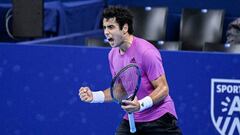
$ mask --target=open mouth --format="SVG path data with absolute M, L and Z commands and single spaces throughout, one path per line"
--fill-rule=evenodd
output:
M 109 43 L 110 42 L 113 42 L 115 40 L 112 38 L 108 38 Z

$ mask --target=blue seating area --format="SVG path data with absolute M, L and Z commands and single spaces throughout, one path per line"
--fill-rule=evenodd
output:
M 29 41 L 19 42 L 15 44 L 46 44 L 63 45 L 76 45 L 80 46 L 85 45 L 86 39 L 87 38 L 104 38 L 102 30 L 91 30 L 93 31 L 89 31 L 78 33 L 69 34 L 55 37 L 50 38 L 46 38 L 37 40 Z
M 229 23 L 235 19 L 240 16 L 237 6 L 233 6 L 238 4 L 239 6 L 240 2 L 236 0 L 230 2 L 226 1 L 222 1 L 212 0 L 213 1 L 205 0 L 200 1 L 202 2 L 196 0 L 192 1 L 187 1 L 181 0 L 176 2 L 175 0 L 170 0 L 166 1 L 162 0 L 156 1 L 157 0 L 147 1 L 143 1 L 139 2 L 135 0 L 130 1 L 122 0 L 123 1 L 111 0 L 106 1 L 100 0 L 86 0 L 74 1 L 76 0 L 66 1 L 62 0 L 56 1 L 48 0 L 44 2 L 44 30 L 45 38 L 50 38 L 58 36 L 66 35 L 74 33 L 80 33 L 88 31 L 92 31 L 99 28 L 101 16 L 101 12 L 104 7 L 110 5 L 120 5 L 132 7 L 143 7 L 147 6 L 160 7 L 168 7 L 168 11 L 166 25 L 166 41 L 180 41 L 180 25 L 182 9 L 185 8 L 211 9 L 222 9 L 225 11 L 223 27 L 222 36 L 222 43 L 225 43 L 226 39 L 226 30 Z M 27 41 L 22 39 L 13 40 L 7 35 L 5 27 L 5 20 L 4 16 L 9 8 L 11 8 L 11 3 L 7 0 L 3 0 L 0 6 L 0 23 L 1 21 L 0 30 L 0 42 L 16 42 Z M 27 40 L 32 40 L 31 38 Z
M 99 25 L 100 18 L 101 12 L 104 6 L 104 2 L 101 0 L 90 0 L 88 1 L 79 1 L 65 2 L 55 1 L 45 2 L 44 5 L 44 31 L 45 37 L 43 38 L 48 38 L 70 34 L 74 33 L 78 33 L 86 31 L 98 29 Z M 20 39 L 11 39 L 8 35 L 6 31 L 5 22 L 5 16 L 8 11 L 12 6 L 12 5 L 8 3 L 9 4 L 0 4 L 0 25 L 0 42 L 16 42 L 23 41 Z M 11 24 L 9 24 L 9 29 L 11 29 Z M 91 8 L 91 10 L 88 9 Z M 39 39 L 34 39 L 37 40 Z
M 119 1 L 117 0 L 108 0 L 108 4 L 111 5 L 116 5 L 135 6 L 139 6 L 137 7 L 146 6 L 154 6 L 152 7 L 159 6 L 168 7 L 169 9 L 168 17 L 167 36 L 167 40 L 178 40 L 179 38 L 179 25 L 181 14 L 182 9 L 184 8 L 188 8 L 209 9 L 224 9 L 226 14 L 225 15 L 223 37 L 225 36 L 225 32 L 229 23 L 230 22 L 240 16 L 239 10 L 237 5 L 239 5 L 240 3 L 238 0 L 227 1 L 211 0 L 162 0 L 158 0 L 144 1 L 138 2 L 138 0 L 130 0 L 132 1 L 124 0 Z M 225 38 L 223 38 L 223 43 L 225 40 Z

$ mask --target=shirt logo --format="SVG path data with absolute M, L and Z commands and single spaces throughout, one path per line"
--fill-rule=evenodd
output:
M 136 63 L 136 61 L 134 57 L 130 60 L 130 63 Z

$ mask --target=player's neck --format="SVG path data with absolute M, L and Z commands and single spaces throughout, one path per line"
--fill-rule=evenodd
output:
M 123 42 L 121 46 L 119 46 L 120 54 L 124 54 L 127 50 L 132 44 L 133 40 L 133 35 L 127 34 L 123 41 Z

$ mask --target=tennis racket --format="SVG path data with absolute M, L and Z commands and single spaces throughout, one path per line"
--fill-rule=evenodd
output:
M 111 95 L 114 101 L 121 105 L 123 104 L 122 101 L 123 100 L 134 100 L 135 97 L 140 86 L 141 80 L 141 73 L 139 67 L 135 64 L 129 64 L 123 68 L 114 76 L 112 80 L 110 89 L 111 91 Z M 130 132 L 135 134 L 136 130 L 134 118 L 134 114 L 132 113 L 128 113 L 129 124 L 130 126 Z

